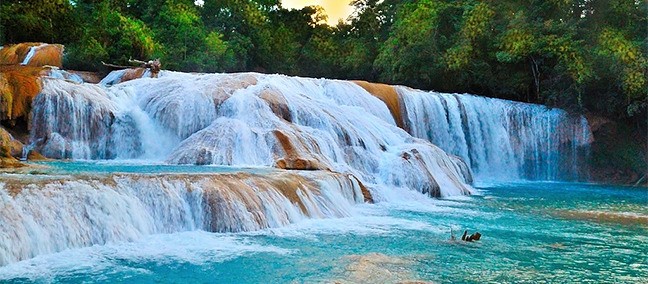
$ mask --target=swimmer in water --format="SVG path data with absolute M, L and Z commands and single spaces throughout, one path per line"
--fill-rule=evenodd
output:
M 461 240 L 468 242 L 476 241 L 480 240 L 481 236 L 482 235 L 478 232 L 475 233 L 470 235 L 467 235 L 468 231 L 466 230 L 465 230 L 461 238 Z

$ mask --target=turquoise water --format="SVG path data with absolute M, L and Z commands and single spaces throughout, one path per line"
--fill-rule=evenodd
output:
M 539 282 L 562 283 L 648 283 L 648 193 L 646 189 L 570 183 L 533 183 L 479 184 L 480 195 L 446 200 L 424 199 L 358 206 L 353 217 L 339 219 L 311 220 L 282 228 L 241 234 L 215 234 L 201 231 L 149 236 L 132 243 L 114 243 L 41 256 L 0 268 L 0 281 L 17 282 L 180 283 L 331 283 L 336 282 L 393 283 L 404 280 L 424 280 L 442 283 L 535 283 Z M 451 227 L 458 237 L 464 229 L 483 233 L 482 241 L 471 243 L 450 240 Z
M 270 168 L 252 167 L 207 166 L 182 165 L 158 164 L 152 164 L 148 161 L 118 161 L 105 160 L 99 161 L 76 161 L 54 160 L 55 161 L 32 162 L 30 164 L 45 167 L 33 171 L 37 173 L 54 174 L 101 174 L 124 173 L 151 174 L 162 174 L 181 173 L 185 174 L 226 173 L 233 173 L 243 171 L 253 173 L 268 173 L 274 170 Z

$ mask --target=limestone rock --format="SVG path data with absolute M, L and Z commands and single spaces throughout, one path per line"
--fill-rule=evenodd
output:
M 15 157 L 21 157 L 23 149 L 23 144 L 17 140 L 7 131 L 4 128 L 0 127 L 0 157 L 6 157 L 4 158 Z
M 277 168 L 288 170 L 327 170 L 321 166 L 318 161 L 310 159 L 305 159 L 293 157 L 294 158 L 280 158 L 274 163 Z
M 27 159 L 29 161 L 37 161 L 50 160 L 44 156 L 37 151 L 33 150 L 29 152 Z
M 0 168 L 18 168 L 23 167 L 26 165 L 22 163 L 21 163 L 16 159 L 12 157 L 0 157 Z
M 26 119 L 31 109 L 31 102 L 41 90 L 41 86 L 40 77 L 47 74 L 47 69 L 36 67 L 28 67 L 16 65 L 14 66 L 0 66 L 0 120 L 14 120 L 18 118 Z
M 51 66 L 62 67 L 62 61 L 64 48 L 63 45 L 58 44 L 36 43 L 20 43 L 18 44 L 8 45 L 0 49 L 0 65 L 22 65 L 36 67 Z
M 394 87 L 386 84 L 371 83 L 364 81 L 352 81 L 360 86 L 372 95 L 377 98 L 384 102 L 387 106 L 395 121 L 398 127 L 408 131 L 405 121 L 407 114 L 405 107 L 401 103 L 398 93 Z

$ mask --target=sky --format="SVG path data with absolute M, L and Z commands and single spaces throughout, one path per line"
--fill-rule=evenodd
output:
M 316 5 L 320 6 L 324 8 L 328 17 L 328 23 L 331 25 L 336 25 L 339 19 L 345 20 L 350 14 L 353 10 L 349 4 L 352 0 L 281 0 L 283 8 L 296 8 L 298 9 L 307 6 Z

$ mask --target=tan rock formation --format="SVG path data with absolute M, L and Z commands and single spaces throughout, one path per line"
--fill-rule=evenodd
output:
M 270 107 L 273 112 L 279 117 L 289 122 L 292 122 L 292 116 L 289 109 L 288 104 L 285 98 L 278 92 L 267 89 L 262 91 L 258 96 L 265 101 Z
M 41 83 L 39 78 L 47 74 L 47 69 L 38 67 L 30 67 L 14 65 L 8 66 L 0 66 L 0 120 L 14 120 L 18 118 L 26 118 L 31 108 L 31 103 L 33 99 L 41 91 Z
M 35 43 L 20 43 L 6 46 L 0 50 L 0 65 L 18 65 L 24 63 L 25 59 L 29 54 L 31 49 L 35 49 L 32 56 L 25 65 L 34 67 L 53 66 L 61 68 L 64 48 L 63 45 L 57 44 Z
M 407 131 L 406 127 L 407 127 L 404 119 L 406 116 L 406 110 L 402 104 L 398 93 L 394 87 L 386 84 L 371 83 L 364 81 L 352 81 L 357 84 L 363 88 L 368 92 L 385 103 L 393 117 L 396 122 L 397 126 Z
M 309 151 L 305 150 L 306 146 L 298 144 L 304 143 L 302 140 L 296 137 L 291 138 L 285 133 L 279 130 L 275 130 L 273 133 L 282 149 L 284 154 L 284 157 L 277 159 L 275 163 L 275 166 L 282 169 L 293 170 L 329 170 L 329 168 L 324 165 L 319 161 Z M 294 142 L 298 143 L 296 146 Z

